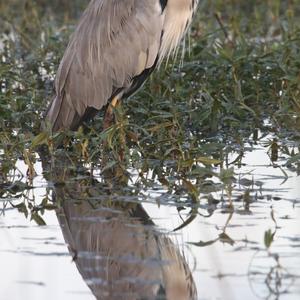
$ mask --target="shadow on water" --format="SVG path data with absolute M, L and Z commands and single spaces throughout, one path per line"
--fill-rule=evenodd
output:
M 74 167 L 70 170 L 69 158 L 63 154 L 49 164 L 44 161 L 43 166 L 47 173 L 52 175 L 49 179 L 54 186 L 53 191 L 53 201 L 58 206 L 56 212 L 65 241 L 76 265 L 83 278 L 97 299 L 153 299 L 197 299 L 196 287 L 190 270 L 183 253 L 181 253 L 177 245 L 165 234 L 160 231 L 140 203 L 130 201 L 131 195 L 126 195 L 127 201 L 114 200 L 112 196 L 116 191 L 114 186 L 108 177 L 104 182 L 100 182 L 93 178 L 88 171 L 81 166 L 77 166 L 81 174 L 74 174 Z M 118 190 L 126 188 L 117 186 Z

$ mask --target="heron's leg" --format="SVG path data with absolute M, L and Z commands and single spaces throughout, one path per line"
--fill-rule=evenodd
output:
M 113 109 L 118 105 L 119 101 L 120 100 L 116 97 L 114 97 L 108 107 L 105 113 L 103 125 L 103 128 L 104 130 L 110 127 L 112 124 L 114 118 Z
M 114 97 L 107 109 L 105 113 L 103 124 L 103 130 L 105 130 L 111 126 L 115 122 L 118 128 L 118 148 L 117 153 L 119 162 L 121 163 L 124 161 L 125 147 L 126 140 L 125 136 L 124 127 L 122 116 L 122 112 L 118 112 L 115 116 L 114 109 L 121 105 L 121 101 L 118 97 Z M 123 183 L 128 180 L 121 166 L 116 165 L 111 169 L 105 171 L 105 175 L 108 179 L 109 177 L 114 178 Z M 103 160 L 104 166 L 107 164 L 110 157 L 105 156 Z M 103 145 L 107 150 L 107 143 L 108 142 L 104 141 Z M 111 152 L 109 150 L 109 154 L 107 153 L 105 154 L 111 155 Z
M 115 118 L 115 124 L 118 124 L 119 130 L 119 155 L 120 161 L 124 161 L 124 147 L 126 142 L 124 129 L 122 117 L 122 113 L 121 112 L 121 117 L 120 119 L 120 115 L 114 115 L 114 109 L 121 105 L 121 101 L 120 100 L 117 96 L 113 98 L 106 111 L 104 119 L 103 128 L 104 130 L 112 126 L 114 120 Z
M 120 115 L 115 115 L 114 113 L 114 109 L 118 107 L 121 103 L 120 99 L 117 96 L 112 99 L 107 109 L 104 117 L 103 128 L 105 130 L 111 126 L 113 126 L 112 125 L 115 119 L 115 124 L 118 125 L 119 130 L 119 155 L 120 161 L 123 161 L 124 157 L 124 146 L 126 142 L 122 118 L 122 112 L 121 114 L 121 118 L 120 120 Z

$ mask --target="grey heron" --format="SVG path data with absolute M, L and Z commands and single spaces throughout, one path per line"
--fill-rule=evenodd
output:
M 127 98 L 140 88 L 146 79 L 159 64 L 176 49 L 189 26 L 199 0 L 92 0 L 84 12 L 75 31 L 72 35 L 57 72 L 55 83 L 56 95 L 48 108 L 46 115 L 46 122 L 50 124 L 53 131 L 64 129 L 76 130 L 84 121 L 93 117 L 107 104 L 109 105 L 107 110 L 106 117 L 111 115 L 112 108 L 121 99 Z

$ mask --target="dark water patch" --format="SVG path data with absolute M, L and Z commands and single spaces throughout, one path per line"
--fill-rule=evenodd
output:
M 39 286 L 44 287 L 46 284 L 43 282 L 26 281 L 25 281 L 17 281 L 16 283 L 20 284 L 31 285 Z

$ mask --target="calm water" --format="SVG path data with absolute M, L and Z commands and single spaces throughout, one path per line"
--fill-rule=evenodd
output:
M 188 218 L 189 209 L 181 210 L 179 215 L 177 207 L 162 186 L 143 191 L 143 195 L 123 196 L 113 196 L 104 189 L 99 181 L 88 187 L 84 177 L 66 180 L 66 185 L 55 184 L 43 178 L 41 163 L 36 164 L 37 175 L 33 183 L 35 189 L 28 192 L 28 196 L 34 197 L 37 202 L 44 198 L 47 187 L 55 191 L 57 201 L 64 199 L 59 209 L 45 212 L 46 226 L 38 226 L 9 205 L 3 209 L 0 219 L 0 244 L 1 288 L 0 299 L 96 299 L 135 299 L 151 299 L 151 293 L 160 289 L 162 281 L 168 286 L 161 294 L 167 293 L 173 299 L 188 299 L 187 289 L 193 296 L 197 292 L 197 299 L 300 299 L 300 177 L 285 168 L 273 167 L 265 147 L 259 145 L 246 153 L 242 161 L 243 166 L 235 170 L 239 179 L 234 185 L 232 196 L 234 211 L 230 214 L 226 193 L 216 192 L 213 198 L 227 201 L 212 201 L 210 205 L 200 199 L 199 213 L 193 221 L 182 229 L 172 232 Z M 264 242 L 264 235 L 268 229 L 275 239 L 267 252 Z M 20 161 L 17 166 L 24 171 L 25 165 Z M 169 204 L 158 204 L 167 199 Z M 15 204 L 20 201 L 12 199 Z M 89 199 L 80 202 L 82 198 Z

